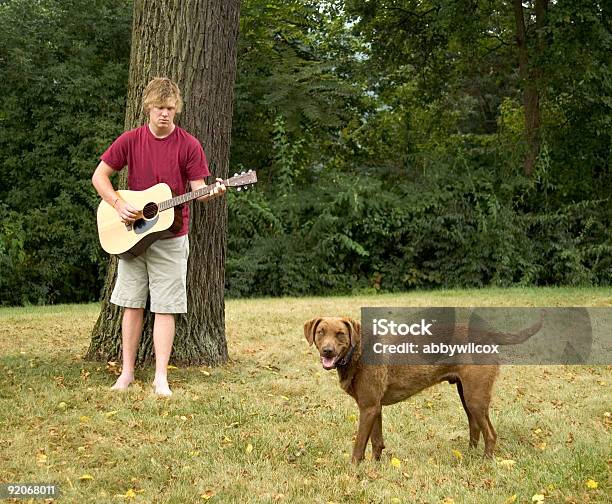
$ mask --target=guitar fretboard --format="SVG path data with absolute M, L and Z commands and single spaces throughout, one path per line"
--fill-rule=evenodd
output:
M 207 186 L 206 186 L 199 189 L 173 198 L 162 202 L 159 205 L 159 211 L 163 211 L 185 203 L 192 200 L 206 195 L 212 191 L 217 184 L 212 184 Z M 227 185 L 227 180 L 223 182 Z

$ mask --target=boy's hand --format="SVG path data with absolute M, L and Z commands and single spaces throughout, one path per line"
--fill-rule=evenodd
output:
M 115 208 L 120 217 L 121 221 L 126 224 L 130 224 L 134 222 L 140 215 L 140 211 L 128 203 L 120 199 L 115 206 Z
M 227 189 L 222 178 L 217 178 L 215 188 L 208 194 L 210 195 L 205 196 L 204 199 L 210 199 L 218 197 L 223 196 Z

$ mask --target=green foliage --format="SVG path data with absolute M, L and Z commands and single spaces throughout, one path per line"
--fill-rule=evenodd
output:
M 4 202 L 0 214 L 3 224 L 0 230 L 0 262 L 3 271 L 0 282 L 0 304 L 40 303 L 93 300 L 97 298 L 104 263 L 99 251 L 93 217 L 97 199 L 90 182 L 91 174 L 103 149 L 121 129 L 127 79 L 127 61 L 129 56 L 130 4 L 126 2 L 72 0 L 68 1 L 46 0 L 31 1 L 14 0 L 0 6 L 0 60 L 1 64 L 0 93 L 4 97 L 0 111 L 0 200 Z
M 608 285 L 612 280 L 611 194 L 612 96 L 610 8 L 605 2 L 581 0 L 550 1 L 542 34 L 543 51 L 532 51 L 531 64 L 538 68 L 541 116 L 541 150 L 533 178 L 523 178 L 525 115 L 516 65 L 515 24 L 510 3 L 483 0 L 319 1 L 244 0 L 242 5 L 231 158 L 234 169 L 257 169 L 259 181 L 253 193 L 228 194 L 230 216 L 226 280 L 230 296 L 308 295 L 369 289 L 395 291 L 419 288 L 499 285 Z M 102 0 L 12 0 L 0 3 L 0 86 L 3 97 L 0 121 L 0 305 L 95 300 L 102 286 L 106 262 L 96 241 L 94 213 L 98 200 L 89 180 L 99 155 L 122 129 L 129 58 L 131 2 Z M 529 42 L 536 41 L 532 0 L 525 3 Z
M 261 219 L 264 212 L 272 222 L 278 223 L 280 213 L 290 220 L 309 219 L 302 229 L 289 228 L 274 232 L 273 227 L 251 238 L 249 246 L 243 249 L 233 240 L 228 262 L 228 293 L 233 296 L 256 295 L 295 295 L 344 293 L 371 287 L 387 291 L 458 286 L 470 287 L 524 285 L 608 285 L 612 280 L 610 259 L 612 251 L 609 228 L 596 222 L 597 213 L 590 204 L 556 215 L 525 215 L 500 204 L 488 191 L 488 181 L 484 178 L 477 187 L 464 187 L 462 191 L 447 187 L 429 198 L 421 198 L 411 192 L 382 191 L 380 187 L 365 180 L 354 181 L 334 194 L 325 191 L 327 185 L 316 188 L 321 199 L 314 201 L 314 191 L 298 192 L 296 199 L 310 199 L 309 206 L 278 207 L 276 216 L 269 207 L 264 210 L 254 202 L 249 202 L 249 213 L 243 203 L 232 208 L 233 229 L 239 229 L 239 224 L 250 219 Z
M 294 295 L 344 293 L 367 288 L 397 291 L 416 288 L 499 285 L 605 285 L 612 281 L 612 254 L 611 213 L 604 210 L 609 201 L 586 201 L 560 210 L 535 213 L 525 211 L 526 203 L 541 193 L 541 182 L 520 178 L 508 179 L 505 171 L 490 165 L 477 166 L 483 159 L 481 145 L 463 146 L 461 155 L 445 168 L 439 158 L 438 170 L 431 170 L 417 181 L 386 183 L 382 179 L 324 171 L 314 185 L 295 189 L 290 197 L 267 198 L 259 191 L 244 197 L 230 197 L 230 236 L 227 278 L 229 295 Z
M 325 10 L 317 1 L 287 0 L 245 0 L 241 6 L 240 37 L 235 95 L 236 104 L 233 125 L 233 138 L 238 140 L 232 144 L 231 160 L 233 165 L 241 165 L 249 168 L 266 166 L 271 167 L 268 177 L 260 182 L 266 184 L 276 178 L 271 150 L 279 119 L 283 121 L 283 127 L 293 142 L 306 144 L 300 152 L 302 166 L 320 163 L 333 144 L 338 131 L 348 118 L 349 105 L 357 93 L 354 83 L 338 74 L 338 64 L 342 59 L 336 57 L 340 46 L 348 44 L 345 38 L 346 30 L 339 28 L 344 19 L 331 1 Z M 348 52 L 342 52 L 344 59 Z

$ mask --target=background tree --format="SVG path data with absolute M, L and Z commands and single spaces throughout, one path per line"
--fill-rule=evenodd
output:
M 518 50 L 518 58 L 519 74 L 522 80 L 524 89 L 525 131 L 527 147 L 527 151 L 524 163 L 525 175 L 532 176 L 540 149 L 540 126 L 541 122 L 540 103 L 540 94 L 539 90 L 541 73 L 539 66 L 544 55 L 546 13 L 548 9 L 548 0 L 535 0 L 535 33 L 532 37 L 536 40 L 535 44 L 529 44 L 528 34 L 525 11 L 521 0 L 513 0 L 513 8 L 516 26 L 516 42 Z M 532 58 L 529 56 L 531 45 Z
M 125 124 L 126 129 L 136 127 L 146 121 L 141 108 L 142 91 L 153 76 L 166 76 L 174 80 L 181 88 L 185 103 L 184 110 L 180 117 L 180 125 L 202 141 L 213 175 L 226 178 L 228 172 L 239 13 L 239 0 L 213 0 L 179 1 L 169 4 L 152 0 L 135 0 L 134 7 L 128 100 Z M 227 360 L 224 315 L 224 278 L 226 247 L 227 204 L 225 198 L 205 205 L 193 205 L 187 285 L 189 314 L 177 316 L 176 335 L 172 358 L 173 362 L 217 364 Z M 119 359 L 122 310 L 109 302 L 116 275 L 116 259 L 112 259 L 104 289 L 100 316 L 94 328 L 87 358 Z M 138 358 L 139 362 L 150 360 L 152 355 L 152 315 L 147 313 Z

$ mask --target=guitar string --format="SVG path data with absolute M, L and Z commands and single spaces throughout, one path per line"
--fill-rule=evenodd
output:
M 163 211 L 196 198 L 206 195 L 215 185 L 211 185 L 183 195 L 161 202 L 159 206 L 159 211 Z
M 160 212 L 186 202 L 208 194 L 211 190 L 215 188 L 216 184 L 211 184 L 195 191 L 179 196 L 170 199 L 162 202 L 159 205 L 159 210 Z M 231 182 L 229 181 L 236 177 L 232 177 L 232 179 L 225 180 L 223 183 L 227 186 L 234 185 L 229 183 Z

